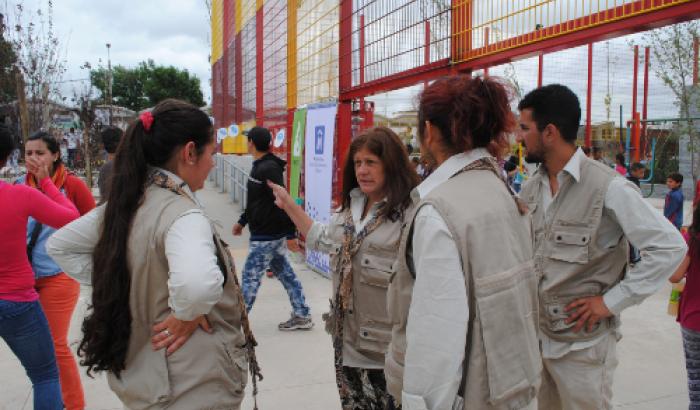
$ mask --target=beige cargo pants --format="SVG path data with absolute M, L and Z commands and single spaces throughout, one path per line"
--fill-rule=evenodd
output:
M 612 409 L 612 394 L 613 374 L 618 363 L 616 355 L 617 337 L 612 333 L 595 345 L 582 350 L 572 351 L 560 358 L 554 359 L 543 359 L 542 382 L 538 398 L 539 410 L 605 410 Z

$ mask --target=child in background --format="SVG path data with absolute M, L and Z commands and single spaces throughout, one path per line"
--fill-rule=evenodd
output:
M 666 184 L 670 191 L 666 194 L 664 209 L 664 216 L 680 230 L 683 222 L 683 205 L 684 199 L 683 194 L 680 188 L 682 187 L 683 177 L 680 173 L 672 173 L 667 178 Z
M 639 162 L 635 162 L 630 167 L 628 180 L 634 183 L 638 187 L 640 187 L 640 180 L 644 178 L 646 170 L 645 165 Z

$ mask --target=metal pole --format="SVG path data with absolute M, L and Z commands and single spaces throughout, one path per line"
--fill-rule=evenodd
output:
M 587 108 L 586 116 L 585 137 L 585 147 L 591 147 L 591 117 L 592 95 L 592 76 L 593 62 L 592 58 L 593 54 L 593 43 L 588 43 L 588 61 L 587 96 L 587 100 L 586 104 Z
M 543 79 L 543 55 L 541 52 L 538 57 L 538 88 L 542 87 Z
M 639 53 L 639 46 L 635 44 L 634 51 L 633 88 L 632 113 L 631 117 L 633 122 L 632 127 L 632 148 L 634 151 L 630 157 L 635 159 L 635 162 L 639 160 L 639 136 L 635 121 L 638 119 L 637 106 L 638 89 Z
M 484 47 L 486 51 L 487 52 L 488 52 L 489 40 L 489 36 L 490 28 L 485 26 L 484 31 Z M 489 68 L 490 67 L 486 66 L 483 71 L 484 73 L 484 78 L 488 78 L 489 74 Z
M 424 60 L 424 64 L 427 66 L 430 62 L 430 48 L 431 44 L 430 35 L 430 21 L 426 19 L 425 24 L 425 41 Z M 424 83 L 424 88 L 427 88 L 430 82 L 426 80 Z
M 647 125 L 645 120 L 647 119 L 648 98 L 649 88 L 649 74 L 650 52 L 650 47 L 646 46 L 645 49 L 645 59 L 643 87 L 643 97 L 642 120 L 642 136 L 640 146 L 640 155 L 645 152 L 647 135 Z
M 693 66 L 693 85 L 696 85 L 698 82 L 698 58 L 700 46 L 700 40 L 698 37 L 694 37 L 694 43 L 693 47 L 694 51 Z
M 108 98 L 109 120 L 109 125 L 112 126 L 113 124 L 112 98 L 112 76 L 111 59 L 110 55 L 111 43 L 106 43 L 108 58 L 108 82 L 107 86 L 108 90 Z
M 621 103 L 619 113 L 619 136 L 620 140 L 619 142 L 622 146 L 623 142 L 623 107 Z M 629 158 L 629 152 L 627 152 L 628 156 Z
M 633 72 L 633 85 L 632 104 L 632 108 L 631 117 L 634 118 L 634 116 L 637 111 L 637 107 L 638 71 L 639 47 L 640 46 L 634 45 L 634 54 L 633 65 L 634 63 Z

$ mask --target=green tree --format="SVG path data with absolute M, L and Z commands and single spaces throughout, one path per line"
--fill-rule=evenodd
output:
M 156 65 L 152 59 L 140 63 L 136 68 L 129 68 L 115 65 L 112 70 L 112 97 L 113 103 L 137 111 L 154 105 L 166 98 L 175 98 L 184 100 L 198 106 L 205 105 L 200 86 L 200 80 L 185 69 L 181 69 L 171 66 L 164 66 Z M 107 76 L 106 68 L 102 67 L 91 70 L 91 82 L 100 92 L 102 96 L 106 96 Z
M 154 105 L 167 98 L 175 98 L 183 100 L 200 107 L 205 105 L 202 94 L 200 80 L 194 75 L 190 74 L 188 70 L 182 68 L 182 70 L 172 66 L 156 66 L 151 59 L 147 62 L 142 62 L 139 68 L 146 73 L 147 79 L 144 87 L 144 91 L 151 104 Z
M 139 111 L 149 106 L 149 101 L 144 92 L 144 85 L 148 79 L 142 70 L 123 67 L 118 65 L 112 68 L 112 101 L 114 105 L 122 106 L 135 111 Z M 107 69 L 103 67 L 91 71 L 90 76 L 93 86 L 99 90 L 103 98 L 107 95 L 106 91 L 107 79 Z
M 16 72 L 15 66 L 16 62 L 16 54 L 12 48 L 12 44 L 4 38 L 4 36 L 0 35 L 0 104 L 8 103 L 16 99 L 16 82 L 15 78 Z M 4 27 L 1 27 L 2 33 L 4 33 Z
M 675 105 L 679 108 L 681 120 L 677 130 L 679 135 L 687 135 L 689 140 L 688 147 L 682 147 L 691 153 L 691 169 L 693 180 L 693 188 L 698 178 L 697 154 L 700 149 L 698 138 L 697 126 L 691 118 L 691 113 L 698 109 L 698 93 L 700 89 L 698 85 L 693 83 L 693 67 L 695 63 L 693 53 L 693 45 L 695 40 L 700 34 L 700 21 L 694 20 L 689 22 L 671 25 L 663 28 L 650 31 L 644 35 L 645 42 L 650 46 L 654 57 L 652 66 L 657 75 L 676 97 Z

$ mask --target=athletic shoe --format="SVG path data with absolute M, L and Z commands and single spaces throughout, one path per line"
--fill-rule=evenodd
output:
M 313 328 L 314 324 L 310 316 L 308 317 L 300 317 L 293 314 L 288 321 L 280 323 L 277 328 L 282 331 L 307 330 Z

